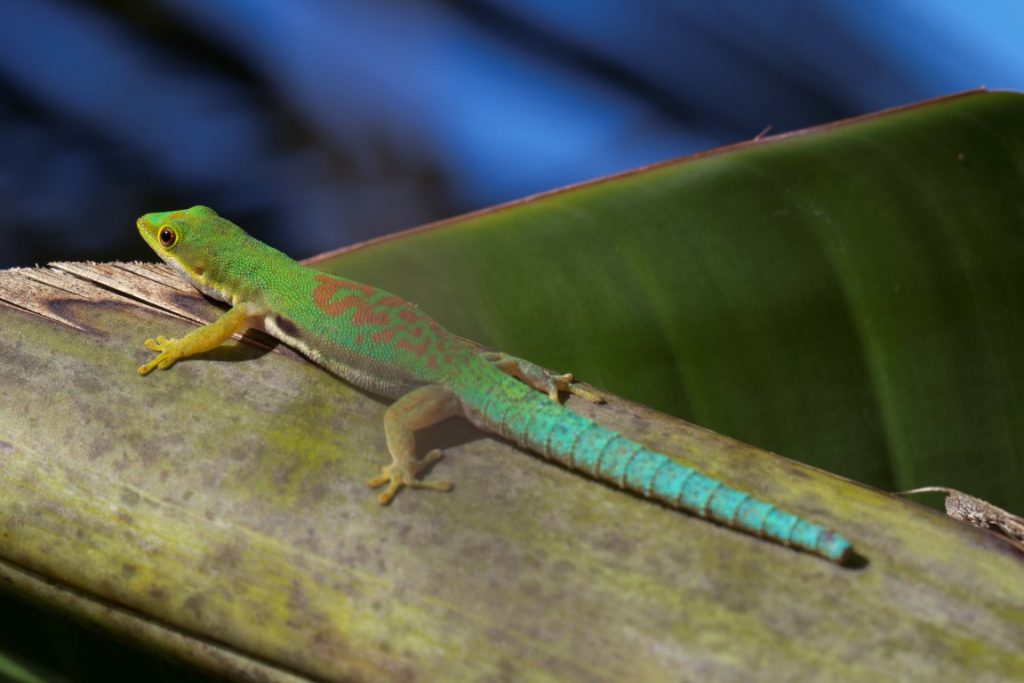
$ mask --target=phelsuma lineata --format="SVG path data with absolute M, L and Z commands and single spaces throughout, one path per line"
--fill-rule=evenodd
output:
M 385 437 L 392 459 L 368 484 L 385 488 L 378 501 L 387 505 L 402 487 L 449 490 L 451 482 L 421 480 L 418 473 L 442 457 L 438 448 L 416 459 L 415 432 L 452 416 L 463 416 L 480 429 L 500 435 L 563 466 L 695 515 L 842 563 L 853 552 L 849 541 L 836 533 L 723 484 L 573 412 L 559 403 L 559 392 L 568 392 L 599 403 L 601 396 L 575 382 L 573 376 L 553 374 L 525 360 L 497 352 L 489 352 L 453 334 L 405 300 L 377 288 L 306 267 L 256 239 L 208 207 L 198 206 L 185 210 L 145 214 L 137 223 L 140 234 L 159 256 L 206 295 L 232 305 L 219 319 L 178 339 L 146 339 L 145 346 L 159 354 L 137 370 L 144 376 L 156 368 L 167 369 L 181 358 L 211 350 L 248 327 L 260 328 L 357 387 L 396 400 L 384 413 Z

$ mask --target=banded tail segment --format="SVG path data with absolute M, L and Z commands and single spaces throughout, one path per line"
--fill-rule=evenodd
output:
M 536 393 L 528 390 L 514 398 L 507 393 L 495 391 L 480 412 L 487 424 L 507 438 L 573 470 L 582 472 L 640 495 L 747 532 L 842 563 L 852 550 L 848 540 L 829 530 L 723 484 L 621 435 L 592 422 Z

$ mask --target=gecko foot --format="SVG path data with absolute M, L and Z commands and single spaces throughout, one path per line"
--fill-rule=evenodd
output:
M 604 403 L 606 399 L 602 395 L 577 383 L 572 373 L 560 374 L 553 373 L 544 368 L 528 361 L 500 352 L 484 352 L 482 356 L 500 370 L 521 380 L 538 391 L 546 393 L 552 401 L 560 402 L 560 392 L 575 395 L 594 403 Z
M 441 459 L 444 455 L 440 449 L 435 449 L 427 453 L 420 461 L 404 462 L 394 462 L 383 467 L 381 473 L 367 482 L 371 488 L 377 488 L 386 484 L 388 488 L 378 496 L 378 502 L 382 505 L 388 505 L 402 487 L 441 490 L 449 490 L 453 487 L 453 483 L 449 481 L 435 482 L 422 481 L 416 478 L 421 471 Z
M 180 340 L 176 339 L 169 339 L 163 336 L 159 336 L 155 339 L 147 339 L 144 343 L 147 349 L 159 352 L 159 355 L 154 358 L 149 362 L 138 368 L 139 375 L 145 375 L 157 368 L 164 370 L 168 368 L 176 362 L 182 355 L 179 348 L 180 344 Z
M 576 382 L 572 373 L 566 373 L 561 375 L 551 374 L 547 375 L 547 392 L 550 399 L 557 402 L 559 401 L 559 392 L 564 392 L 581 397 L 590 402 L 599 404 L 605 402 L 604 396 L 590 389 L 584 387 Z

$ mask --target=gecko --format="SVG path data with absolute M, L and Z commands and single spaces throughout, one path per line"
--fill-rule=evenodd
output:
M 672 507 L 842 564 L 852 556 L 852 544 L 841 535 L 718 481 L 578 414 L 561 403 L 560 394 L 569 393 L 599 404 L 603 396 L 577 382 L 572 374 L 557 374 L 516 356 L 489 350 L 450 332 L 414 305 L 384 290 L 305 266 L 258 240 L 208 207 L 197 206 L 184 210 L 149 213 L 137 219 L 138 232 L 159 257 L 204 294 L 231 305 L 218 319 L 179 338 L 147 338 L 145 346 L 158 354 L 137 370 L 140 375 L 169 368 L 179 359 L 209 351 L 248 328 L 262 329 L 340 378 L 365 391 L 394 400 L 384 412 L 384 436 L 392 460 L 368 484 L 383 489 L 378 502 L 386 506 L 402 488 L 450 490 L 452 482 L 424 480 L 419 475 L 443 456 L 439 448 L 417 458 L 414 432 L 456 416 L 575 471 Z

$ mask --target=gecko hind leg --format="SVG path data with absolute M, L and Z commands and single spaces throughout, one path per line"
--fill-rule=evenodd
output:
M 387 484 L 387 489 L 379 495 L 378 500 L 381 505 L 388 505 L 402 487 L 442 490 L 451 490 L 452 482 L 425 482 L 417 478 L 421 471 L 442 458 L 441 449 L 434 449 L 417 461 L 415 455 L 415 431 L 428 427 L 450 417 L 461 414 L 461 405 L 453 392 L 439 385 L 428 385 L 416 389 L 403 396 L 388 408 L 384 415 L 385 437 L 393 461 L 382 468 L 381 473 L 367 482 L 373 489 Z
M 542 367 L 529 361 L 501 352 L 483 352 L 483 358 L 492 363 L 500 370 L 519 379 L 531 387 L 547 394 L 551 400 L 558 402 L 560 391 L 579 396 L 593 403 L 603 403 L 604 399 L 602 395 L 577 383 L 572 373 L 561 374 L 553 373 Z

